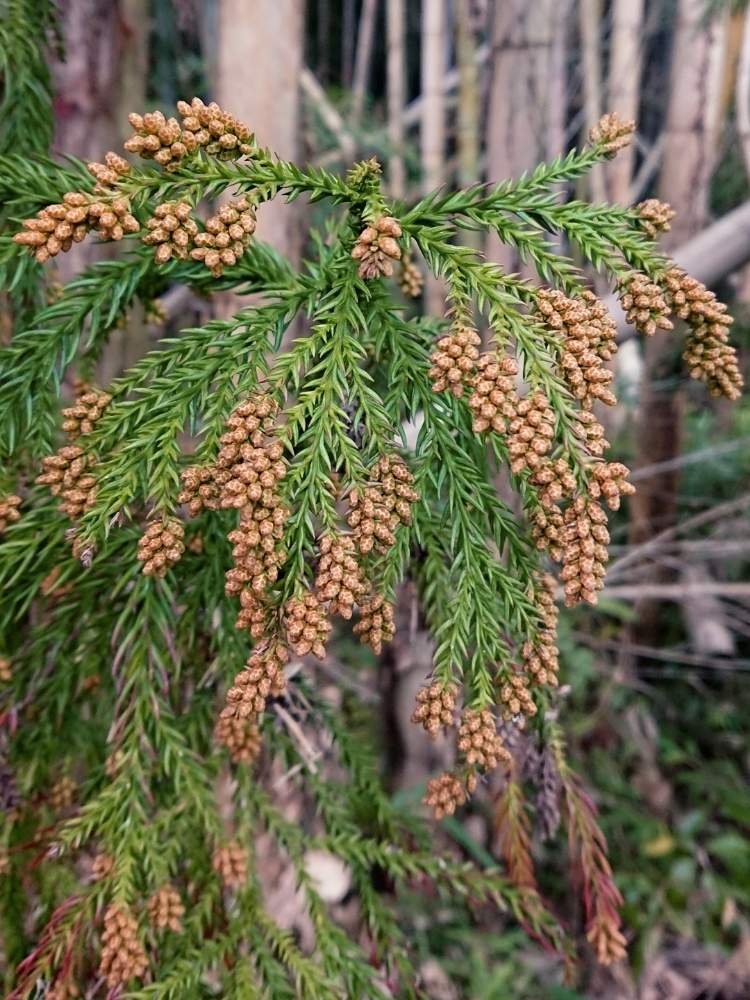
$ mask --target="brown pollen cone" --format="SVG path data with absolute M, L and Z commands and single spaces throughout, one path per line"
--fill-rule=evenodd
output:
M 449 391 L 459 399 L 464 393 L 466 387 L 474 384 L 474 374 L 476 370 L 481 339 L 475 330 L 462 327 L 449 334 L 440 338 L 432 354 L 429 375 L 433 385 L 433 390 L 437 392 Z
M 403 233 L 397 220 L 391 217 L 383 217 L 371 225 L 366 226 L 358 237 L 351 254 L 353 259 L 359 261 L 358 275 L 366 281 L 380 276 L 390 277 L 393 273 L 393 262 L 401 259 L 401 250 L 396 240 Z
M 393 605 L 380 594 L 375 594 L 359 602 L 359 620 L 353 627 L 353 631 L 362 643 L 370 646 L 375 654 L 379 655 L 382 650 L 383 643 L 389 643 L 395 637 L 395 618 Z
M 262 744 L 261 735 L 256 723 L 250 718 L 246 719 L 241 717 L 222 714 L 217 722 L 214 733 L 216 741 L 227 749 L 233 762 L 240 764 L 251 764 L 256 760 L 260 752 Z
M 173 258 L 183 260 L 188 258 L 199 233 L 198 223 L 192 218 L 192 207 L 188 202 L 177 201 L 175 202 L 166 202 L 156 206 L 153 217 L 148 220 L 147 227 L 149 231 L 143 238 L 143 244 L 155 247 L 154 258 L 157 264 L 164 264 Z
M 167 883 L 159 888 L 148 900 L 147 908 L 151 925 L 158 930 L 169 929 L 179 934 L 182 930 L 182 919 L 185 909 L 178 892 L 171 884 Z
M 102 950 L 99 968 L 99 972 L 111 989 L 121 986 L 136 978 L 142 978 L 148 967 L 146 955 L 138 936 L 138 927 L 136 919 L 129 908 L 112 904 L 108 907 L 104 915 L 104 927 L 102 935 Z
M 497 433 L 505 433 L 509 422 L 515 417 L 518 404 L 516 381 L 518 366 L 514 359 L 491 353 L 481 355 L 478 361 L 473 382 L 473 390 L 469 400 L 469 406 L 474 414 L 473 427 L 474 433 L 483 433 L 491 430 Z
M 467 764 L 485 771 L 492 771 L 502 764 L 506 765 L 510 763 L 511 757 L 498 734 L 495 720 L 491 712 L 487 709 L 479 711 L 467 709 L 462 714 L 457 737 L 457 748 L 464 757 Z
M 247 881 L 248 863 L 248 851 L 236 842 L 230 842 L 224 846 L 216 849 L 213 855 L 212 862 L 213 867 L 219 876 L 225 888 L 239 888 Z
M 138 544 L 138 558 L 143 564 L 142 574 L 150 576 L 164 577 L 169 569 L 180 560 L 185 549 L 183 524 L 177 519 L 165 517 L 148 525 Z
M 248 660 L 246 666 L 235 678 L 226 696 L 226 704 L 221 714 L 221 718 L 234 717 L 245 719 L 256 717 L 264 711 L 268 697 L 279 697 L 283 692 L 286 685 L 284 666 L 289 660 L 289 654 L 287 649 L 282 643 L 267 641 L 260 647 L 255 649 Z
M 635 121 L 621 119 L 615 111 L 602 116 L 595 126 L 591 128 L 589 135 L 590 143 L 601 146 L 608 157 L 612 157 L 623 148 L 630 144 L 632 136 L 635 131 Z
M 203 148 L 208 153 L 221 159 L 236 159 L 242 156 L 252 156 L 255 150 L 252 144 L 252 133 L 248 126 L 213 102 L 206 105 L 199 97 L 194 97 L 190 103 L 183 101 L 177 101 L 177 109 L 182 118 L 182 140 L 189 149 Z
M 435 682 L 418 690 L 416 697 L 416 705 L 411 717 L 411 722 L 421 725 L 434 739 L 438 735 L 441 729 L 451 727 L 454 723 L 458 688 L 454 683 L 442 684 Z
M 329 607 L 330 614 L 337 614 L 346 620 L 351 619 L 355 602 L 359 600 L 366 591 L 367 587 L 362 577 L 354 542 L 350 537 L 343 535 L 324 535 L 320 541 L 320 556 L 315 583 L 315 589 L 321 601 L 330 602 Z
M 527 468 L 536 469 L 552 446 L 554 435 L 555 416 L 546 397 L 542 392 L 536 392 L 531 396 L 520 400 L 516 409 L 516 415 L 509 424 L 508 447 L 511 471 L 516 474 Z
M 21 497 L 14 494 L 11 494 L 0 497 L 0 536 L 4 533 L 9 525 L 20 520 L 21 514 L 19 509 L 21 502 Z
M 284 606 L 284 620 L 289 644 L 297 656 L 304 656 L 311 653 L 321 660 L 326 656 L 326 643 L 332 627 L 324 607 L 316 594 L 307 591 L 303 596 L 290 598 Z
M 597 501 L 579 496 L 564 511 L 565 532 L 564 536 L 562 580 L 564 584 L 565 606 L 572 606 L 582 601 L 596 605 L 598 591 L 602 589 L 608 555 L 606 546 L 609 542 L 606 515 Z

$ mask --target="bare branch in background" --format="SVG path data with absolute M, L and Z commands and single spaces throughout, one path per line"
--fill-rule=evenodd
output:
M 324 90 L 310 69 L 306 67 L 300 72 L 300 84 L 303 92 L 314 104 L 323 122 L 337 140 L 338 146 L 336 153 L 346 160 L 351 160 L 356 154 L 356 142 L 339 112 L 328 99 Z

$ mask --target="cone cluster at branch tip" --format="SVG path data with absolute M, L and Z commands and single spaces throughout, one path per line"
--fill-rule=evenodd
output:
M 495 719 L 489 710 L 478 711 L 467 708 L 462 715 L 457 737 L 457 749 L 464 757 L 467 764 L 483 771 L 491 771 L 502 765 L 508 765 L 511 761 L 511 755 L 503 745 L 503 741 L 498 734 Z
M 227 715 L 221 715 L 218 720 L 215 729 L 215 737 L 217 742 L 226 748 L 233 762 L 240 764 L 251 764 L 259 755 L 261 748 L 261 736 L 256 723 L 250 719 Z
M 248 851 L 236 842 L 230 842 L 224 846 L 217 848 L 213 854 L 212 863 L 214 869 L 219 876 L 225 888 L 230 889 L 240 888 L 247 881 L 248 865 Z
M 81 435 L 90 433 L 113 397 L 108 393 L 86 387 L 77 396 L 72 406 L 62 409 L 63 422 L 62 426 L 67 435 L 73 440 Z
M 466 387 L 474 384 L 481 339 L 475 330 L 465 327 L 460 327 L 451 333 L 439 339 L 431 357 L 431 366 L 429 374 L 435 392 L 442 392 L 448 390 L 458 399 L 463 395 Z
M 576 478 L 567 461 L 562 458 L 555 459 L 545 458 L 537 465 L 529 479 L 530 483 L 537 488 L 537 496 L 542 506 L 549 511 L 558 503 L 574 494 L 577 486 Z
M 395 532 L 399 524 L 411 524 L 411 507 L 419 498 L 412 485 L 413 477 L 401 456 L 392 453 L 381 455 L 369 471 L 369 485 L 362 490 L 353 489 L 348 496 L 350 510 L 347 519 L 356 546 L 361 554 L 365 555 L 374 549 L 384 554 L 396 543 Z
M 476 775 L 471 771 L 464 780 L 455 774 L 448 772 L 428 781 L 426 794 L 423 800 L 424 804 L 432 809 L 436 819 L 441 819 L 446 816 L 452 816 L 467 800 L 468 795 L 474 792 L 477 782 Z
M 390 217 L 382 217 L 372 224 L 365 227 L 357 238 L 351 255 L 354 260 L 359 261 L 358 275 L 366 281 L 380 276 L 389 277 L 393 275 L 393 262 L 401 259 L 401 250 L 396 240 L 403 233 L 397 219 Z
M 735 349 L 728 341 L 729 328 L 733 321 L 726 308 L 706 286 L 677 267 L 672 267 L 664 275 L 662 281 L 666 299 L 674 314 L 688 323 L 690 332 L 686 341 L 683 356 L 688 365 L 691 377 L 705 382 L 712 396 L 724 396 L 731 400 L 738 399 L 744 384 Z
M 618 296 L 628 323 L 647 336 L 652 336 L 659 330 L 671 330 L 673 325 L 669 318 L 670 310 L 662 288 L 645 275 L 638 272 L 634 272 L 618 282 Z
M 182 919 L 185 909 L 178 892 L 173 886 L 168 883 L 159 888 L 148 900 L 147 909 L 151 925 L 154 929 L 161 930 L 169 929 L 175 933 L 180 933 L 182 929 Z
M 635 131 L 635 122 L 631 120 L 622 120 L 615 111 L 602 116 L 596 125 L 591 128 L 589 138 L 592 144 L 601 147 L 608 157 L 612 157 L 623 148 L 630 144 L 632 136 Z
M 142 573 L 147 576 L 164 577 L 169 569 L 180 560 L 185 549 L 184 540 L 184 527 L 177 518 L 164 517 L 149 524 L 139 540 L 137 557 L 143 564 Z
M 411 721 L 422 726 L 428 734 L 434 738 L 438 735 L 441 729 L 448 728 L 454 725 L 458 690 L 454 683 L 442 684 L 435 682 L 418 690 L 416 697 L 416 706 L 411 717 Z
M 9 525 L 20 520 L 21 514 L 19 508 L 22 501 L 20 496 L 13 494 L 9 494 L 4 496 L 0 496 L 0 536 L 4 533 Z
M 353 626 L 353 632 L 363 644 L 369 645 L 375 654 L 381 654 L 383 644 L 391 642 L 396 634 L 395 618 L 393 605 L 380 594 L 376 594 L 371 597 L 359 602 L 359 621 Z
M 108 907 L 104 915 L 104 927 L 102 935 L 102 949 L 99 970 L 111 990 L 134 979 L 142 978 L 148 967 L 146 955 L 138 934 L 138 926 L 135 917 L 129 908 L 112 904 Z
M 650 238 L 654 239 L 661 233 L 670 231 L 672 221 L 676 214 L 671 205 L 654 198 L 650 198 L 643 201 L 635 206 L 635 210 L 638 214 L 641 227 Z
M 40 210 L 34 217 L 23 221 L 24 230 L 13 237 L 15 243 L 30 246 L 38 262 L 43 263 L 63 252 L 68 251 L 74 243 L 82 242 L 90 231 L 95 231 L 103 241 L 119 241 L 128 233 L 139 232 L 140 225 L 131 213 L 128 200 L 120 197 L 101 202 L 89 194 L 70 192 L 64 195 L 62 203 L 50 205 Z
M 571 606 L 583 600 L 595 606 L 598 600 L 597 593 L 603 586 L 609 539 L 606 514 L 597 501 L 579 495 L 566 509 L 563 516 L 564 525 L 563 544 L 563 565 L 561 577 L 564 584 L 565 604 Z
M 95 464 L 93 458 L 78 445 L 69 445 L 61 448 L 55 454 L 43 457 L 42 464 L 43 471 L 36 479 L 36 484 L 48 486 L 53 495 L 60 497 L 59 510 L 73 520 L 77 520 L 94 505 L 96 494 L 96 482 L 91 470 Z
M 102 193 L 115 186 L 119 180 L 130 172 L 130 164 L 122 156 L 112 151 L 105 153 L 104 163 L 96 162 L 89 162 L 86 169 L 97 181 L 95 190 Z

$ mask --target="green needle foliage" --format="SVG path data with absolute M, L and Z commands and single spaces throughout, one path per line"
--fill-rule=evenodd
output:
M 431 195 L 409 208 L 386 202 L 376 161 L 358 164 L 344 177 L 278 160 L 227 112 L 196 100 L 178 105 L 181 120 L 133 114 L 132 163 L 111 152 L 101 164 L 62 166 L 25 152 L 0 158 L 0 190 L 7 192 L 0 266 L 15 331 L 0 353 L 0 444 L 4 477 L 0 500 L 0 751 L 2 927 L 10 997 L 67 997 L 105 982 L 112 995 L 145 998 L 422 996 L 407 925 L 399 918 L 399 898 L 419 891 L 471 910 L 499 907 L 572 970 L 571 945 L 537 890 L 529 851 L 528 809 L 512 758 L 514 730 L 534 733 L 564 798 L 572 860 L 582 878 L 588 938 L 603 963 L 624 954 L 616 891 L 592 802 L 565 760 L 563 738 L 547 711 L 557 682 L 557 581 L 546 570 L 559 561 L 566 604 L 597 600 L 606 561 L 606 515 L 629 492 L 624 465 L 609 461 L 594 403 L 614 403 L 608 362 L 616 348 L 616 328 L 559 241 L 616 283 L 629 317 L 646 335 L 670 325 L 670 309 L 691 326 L 685 353 L 693 374 L 732 398 L 740 389 L 723 306 L 657 252 L 651 239 L 668 207 L 630 209 L 563 201 L 557 191 L 621 147 L 633 127 L 607 116 L 588 146 L 511 183 Z M 339 699 L 325 698 L 314 662 L 349 629 L 378 654 L 394 633 L 394 602 L 403 579 L 413 581 L 435 641 L 434 670 L 417 700 L 413 719 L 432 735 L 456 727 L 456 768 L 430 781 L 425 801 L 439 817 L 453 814 L 493 768 L 512 768 L 500 817 L 506 872 L 442 853 L 424 816 L 393 803 L 379 772 L 372 720 L 358 701 L 354 656 Z M 204 294 L 232 289 L 255 295 L 237 314 L 168 336 L 103 391 L 90 386 L 111 332 L 176 283 Z M 330 207 L 326 232 L 311 234 L 308 257 L 299 268 L 253 238 L 257 206 L 303 196 Z M 39 266 L 91 233 L 128 244 L 121 259 L 93 265 L 59 291 L 40 278 Z M 352 938 L 337 922 L 313 870 L 320 852 L 345 867 L 357 900 L 359 935 Z M 267 870 L 278 859 L 292 871 L 310 935 L 299 940 L 269 912 Z M 495 231 L 537 268 L 542 285 L 502 272 L 460 241 L 465 231 Z M 445 286 L 446 319 L 415 316 L 398 287 L 419 292 L 420 261 Z M 504 472 L 519 498 L 513 505 L 496 488 Z M 15 87 L 23 87 L 37 57 L 30 50 Z M 33 287 L 50 300 L 28 311 Z M 70 401 L 70 373 L 82 380 L 71 406 Z M 209 214 L 199 206 L 229 196 Z

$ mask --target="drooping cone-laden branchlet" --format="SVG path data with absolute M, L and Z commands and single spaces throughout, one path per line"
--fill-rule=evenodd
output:
M 80 578 L 64 558 L 40 567 L 33 603 L 10 601 L 6 612 L 29 640 L 12 649 L 14 669 L 2 692 L 19 716 L 17 758 L 49 781 L 27 736 L 53 703 L 64 724 L 60 767 L 82 781 L 74 811 L 72 781 L 36 798 L 71 861 L 89 818 L 116 867 L 94 884 L 83 864 L 84 896 L 112 891 L 101 972 L 113 991 L 147 971 L 135 917 L 152 920 L 145 941 L 180 921 L 180 899 L 191 900 L 189 932 L 149 951 L 154 991 L 205 942 L 219 955 L 244 954 L 275 933 L 250 871 L 249 837 L 259 824 L 273 843 L 283 842 L 302 894 L 311 886 L 294 832 L 273 801 L 277 785 L 265 779 L 284 760 L 313 808 L 317 830 L 369 891 L 374 857 L 392 885 L 407 866 L 446 886 L 444 861 L 424 851 L 383 795 L 359 741 L 358 718 L 319 698 L 308 664 L 289 657 L 325 652 L 333 615 L 354 619 L 353 634 L 378 653 L 396 632 L 391 596 L 408 573 L 436 644 L 433 680 L 418 697 L 413 720 L 431 733 L 451 728 L 458 743 L 456 768 L 429 781 L 426 799 L 438 816 L 452 814 L 475 791 L 482 770 L 521 754 L 531 731 L 553 732 L 549 690 L 559 679 L 556 600 L 562 582 L 566 604 L 597 600 L 607 555 L 607 508 L 629 492 L 625 467 L 611 461 L 596 405 L 614 401 L 609 363 L 616 352 L 616 329 L 601 300 L 580 285 L 567 261 L 555 269 L 542 233 L 561 229 L 564 243 L 602 248 L 596 263 L 619 288 L 630 316 L 647 334 L 679 318 L 689 325 L 684 357 L 713 394 L 738 395 L 742 376 L 727 337 L 731 318 L 706 288 L 666 262 L 648 239 L 669 225 L 670 212 L 660 203 L 600 211 L 577 201 L 560 214 L 557 193 L 538 170 L 518 182 L 426 197 L 398 217 L 382 191 L 378 162 L 359 163 L 343 177 L 286 163 L 254 145 L 249 128 L 216 105 L 181 101 L 177 116 L 135 115 L 128 150 L 149 160 L 144 169 L 112 152 L 89 166 L 95 191 L 70 191 L 24 224 L 11 254 L 28 250 L 43 262 L 96 230 L 103 239 L 132 238 L 136 253 L 95 268 L 64 291 L 48 290 L 49 309 L 0 352 L 18 377 L 0 385 L 0 443 L 19 464 L 19 485 L 0 506 L 0 527 L 10 529 L 0 548 L 0 581 L 18 580 L 18 541 L 42 531 L 32 544 L 52 559 L 60 518 L 37 517 L 45 492 L 28 488 L 27 457 L 47 454 L 39 481 L 57 495 L 74 526 L 74 553 L 87 560 Z M 125 323 L 130 304 L 169 282 L 192 281 L 198 269 L 201 294 L 215 275 L 263 294 L 238 314 L 167 339 L 106 392 L 84 387 L 62 418 L 74 440 L 54 453 L 52 398 L 81 339 L 80 364 L 88 372 L 112 325 Z M 321 253 L 298 273 L 277 255 L 251 245 L 256 207 L 276 195 L 334 201 L 340 224 L 309 244 Z M 496 232 L 506 196 L 540 223 L 524 230 L 522 249 L 553 287 L 506 275 L 461 244 L 461 221 Z M 571 180 L 627 143 L 634 126 L 607 115 L 592 133 L 593 146 L 554 165 L 555 178 Z M 93 698 L 110 734 L 92 780 L 67 726 Z M 446 285 L 446 321 L 411 316 L 402 300 L 422 287 L 411 253 Z M 604 961 L 621 953 L 616 892 L 586 918 L 589 938 Z M 30 957 L 33 979 L 52 989 L 97 968 L 86 950 L 97 937 L 84 925 L 70 969 L 37 968 L 38 948 Z M 448 879 L 464 897 L 508 895 L 508 882 L 453 867 Z M 344 780 L 329 781 L 328 751 L 314 774 L 298 736 L 319 729 Z M 495 496 L 495 467 L 510 457 L 523 517 Z M 230 818 L 213 810 L 216 768 L 229 775 L 241 806 Z M 339 939 L 316 909 L 320 948 L 303 959 L 313 975 Z M 364 996 L 376 972 L 354 947 L 346 954 Z M 337 817 L 359 816 L 363 800 L 386 821 L 350 832 Z M 546 742 L 559 784 L 567 798 L 572 789 L 558 743 Z M 166 828 L 186 855 L 167 870 L 159 856 Z M 87 644 L 96 652 L 117 647 L 114 669 L 89 670 Z M 218 991 L 238 990 L 231 962 L 211 965 Z M 266 955 L 278 982 L 290 977 L 286 946 Z M 609 885 L 604 850 L 590 824 L 578 838 L 598 845 L 600 887 Z M 138 574 L 133 523 L 153 511 L 138 552 L 149 576 Z M 39 929 L 64 955 L 67 919 Z M 0 764 L 0 806 L 16 786 L 4 759 Z M 260 752 L 261 728 L 268 747 L 256 782 L 245 773 Z M 287 350 L 285 336 L 302 310 L 310 320 Z M 546 558 L 562 563 L 561 581 L 538 576 Z M 182 516 L 198 519 L 182 562 Z M 217 722 L 206 713 L 233 675 Z M 220 587 L 237 599 L 237 636 Z M 482 355 L 476 329 L 486 321 L 491 348 Z M 217 199 L 205 223 L 195 206 Z M 409 969 L 408 945 L 397 962 L 388 967 Z M 191 440 L 181 463 L 177 435 Z M 17 695 L 27 677 L 33 697 Z
M 393 273 L 393 262 L 401 259 L 401 250 L 396 240 L 402 235 L 401 227 L 396 219 L 389 217 L 382 217 L 364 229 L 359 235 L 352 251 L 352 258 L 360 262 L 358 270 L 359 276 L 367 280 L 381 276 L 390 277 Z

